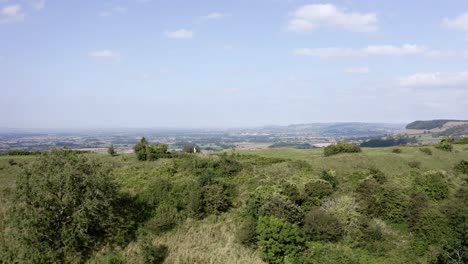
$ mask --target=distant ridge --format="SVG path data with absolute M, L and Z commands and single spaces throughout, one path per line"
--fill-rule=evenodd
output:
M 417 121 L 415 121 L 411 123 L 406 126 L 406 129 L 410 129 L 427 130 L 438 128 L 442 128 L 446 123 L 451 122 L 468 122 L 468 120 L 457 120 L 441 119 L 436 119 L 438 120 Z

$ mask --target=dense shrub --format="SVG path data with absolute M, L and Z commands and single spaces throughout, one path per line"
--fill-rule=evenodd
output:
M 302 200 L 303 198 L 296 185 L 285 181 L 281 185 L 281 194 L 287 197 L 293 202 L 299 205 L 302 204 Z
M 393 245 L 391 242 L 392 237 L 388 231 L 388 227 L 386 225 L 384 221 L 377 219 L 371 219 L 363 218 L 360 223 L 358 231 L 359 233 L 353 235 L 359 236 L 354 238 L 357 242 L 355 246 L 366 249 L 371 255 L 381 256 L 386 254 L 392 249 Z
M 358 221 L 361 216 L 358 211 L 359 207 L 357 200 L 353 196 L 343 195 L 341 196 L 327 199 L 322 203 L 322 207 L 329 213 L 336 217 L 343 226 L 344 230 L 347 232 L 355 228 L 356 228 Z
M 421 211 L 420 216 L 418 220 L 412 229 L 416 235 L 416 239 L 413 243 L 413 249 L 415 253 L 424 254 L 429 246 L 435 247 L 443 245 L 447 240 L 448 238 L 452 237 L 451 231 L 448 225 L 448 220 L 440 211 L 435 208 L 428 208 Z
M 140 255 L 140 260 L 142 264 L 162 264 L 166 258 L 169 252 L 168 247 L 164 245 L 160 245 L 156 246 L 153 243 L 151 238 L 147 236 L 145 236 L 139 240 L 139 245 L 138 243 Z
M 203 187 L 202 192 L 202 206 L 204 214 L 216 214 L 222 212 L 226 212 L 230 208 L 231 204 L 230 200 L 229 195 L 224 185 L 218 184 L 212 184 Z
M 257 224 L 256 229 L 258 245 L 262 253 L 262 259 L 269 263 L 284 263 L 285 257 L 289 256 L 293 257 L 297 255 L 302 251 L 304 244 L 304 239 L 297 225 L 288 223 L 287 221 L 273 217 L 260 217 Z
M 376 180 L 378 183 L 382 184 L 386 182 L 387 180 L 385 173 L 384 173 L 380 170 L 376 168 L 370 168 L 369 171 L 369 176 Z
M 463 174 L 467 174 L 468 176 L 468 161 L 463 160 L 461 161 L 457 164 L 456 164 L 454 168 L 455 170 L 456 171 Z
M 256 234 L 256 227 L 257 223 L 255 219 L 251 217 L 247 217 L 246 221 L 245 219 L 244 221 L 240 227 L 240 228 L 236 234 L 236 240 L 241 243 L 248 246 L 253 246 L 255 245 L 257 241 Z
M 421 193 L 414 193 L 409 196 L 410 197 L 407 210 L 407 217 L 406 215 L 408 225 L 410 229 L 414 229 L 421 218 L 422 212 L 427 209 L 428 205 L 428 201 L 427 196 Z
M 453 149 L 453 145 L 454 139 L 449 137 L 442 139 L 436 146 L 436 148 L 446 151 L 451 152 Z
M 446 172 L 442 171 L 429 171 L 422 174 L 417 174 L 414 180 L 414 184 L 419 191 L 425 194 L 430 198 L 435 200 L 439 200 L 447 198 L 448 194 L 448 184 L 446 178 Z
M 414 168 L 419 169 L 421 164 L 421 162 L 414 160 L 408 162 L 408 166 L 411 168 Z
M 177 225 L 178 217 L 178 213 L 176 208 L 172 205 L 164 203 L 159 205 L 155 211 L 153 219 L 148 220 L 147 227 L 156 234 L 164 232 L 172 229 Z
M 149 144 L 149 143 L 144 136 L 137 145 L 136 144 L 133 148 L 138 160 L 143 161 L 150 160 L 148 161 L 153 161 L 163 157 L 167 157 L 168 146 L 163 144 L 159 144 L 155 145 Z
M 266 200 L 259 210 L 259 216 L 273 216 L 277 218 L 283 219 L 291 223 L 299 224 L 303 222 L 302 221 L 304 216 L 304 212 L 302 208 L 289 200 L 279 195 L 273 195 Z
M 314 208 L 305 215 L 303 226 L 303 229 L 308 239 L 312 241 L 337 241 L 343 236 L 344 232 L 342 225 L 336 217 L 331 214 L 320 208 Z
M 338 181 L 335 174 L 335 171 L 329 170 L 328 171 L 324 170 L 321 174 L 321 179 L 326 181 L 330 183 L 334 189 L 335 188 L 336 188 L 338 184 Z
M 127 220 L 121 216 L 119 211 L 121 199 L 118 192 L 118 188 L 110 174 L 110 170 L 101 164 L 84 156 L 80 156 L 69 150 L 53 150 L 49 153 L 45 153 L 21 174 L 17 182 L 15 205 L 11 214 L 13 227 L 17 229 L 16 237 L 21 246 L 16 253 L 21 262 L 39 262 L 43 263 L 56 262 L 84 261 L 96 247 L 102 244 L 111 242 L 117 235 Z
M 406 198 L 398 188 L 378 184 L 376 180 L 372 178 L 369 178 L 362 182 L 357 191 L 359 194 L 361 208 L 368 216 L 381 218 L 395 223 L 399 223 L 403 222 L 405 218 Z
M 402 153 L 402 150 L 399 148 L 394 148 L 393 150 L 392 148 L 392 153 L 398 154 Z
M 419 148 L 419 150 L 427 155 L 432 155 L 432 150 L 430 148 L 424 147 L 423 148 Z
M 352 153 L 361 152 L 361 151 L 360 147 L 354 144 L 342 141 L 340 141 L 335 144 L 330 145 L 326 147 L 325 146 L 324 153 L 325 156 L 329 156 L 341 153 Z
M 354 252 L 354 250 L 347 248 L 335 243 L 324 243 L 315 242 L 311 243 L 308 243 L 308 249 L 304 252 L 302 261 L 296 263 L 313 264 L 336 264 L 340 263 L 353 264 L 358 264 L 362 263 L 359 258 Z
M 318 205 L 320 205 L 320 200 L 332 194 L 334 190 L 332 186 L 328 181 L 323 180 L 319 179 L 321 180 L 314 180 L 304 185 L 304 200 L 307 206 Z

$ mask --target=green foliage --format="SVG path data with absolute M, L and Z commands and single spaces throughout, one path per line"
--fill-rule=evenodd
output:
M 434 200 L 441 200 L 447 198 L 448 194 L 448 184 L 446 178 L 446 171 L 428 171 L 422 174 L 418 174 L 415 176 L 414 183 L 417 189 L 421 192 L 425 194 L 430 198 Z
M 176 208 L 172 205 L 164 203 L 158 206 L 155 211 L 154 217 L 149 220 L 146 225 L 148 228 L 156 234 L 162 233 L 172 229 L 177 225 L 179 216 Z
M 423 147 L 418 149 L 423 153 L 427 155 L 432 155 L 432 151 L 431 149 L 426 147 Z
M 341 223 L 336 217 L 331 214 L 320 208 L 314 208 L 305 215 L 303 226 L 303 229 L 308 239 L 312 241 L 337 241 L 344 235 L 344 230 Z
M 241 243 L 248 246 L 253 246 L 257 243 L 256 232 L 256 227 L 257 223 L 255 219 L 250 217 L 247 217 L 247 218 L 242 224 L 240 228 L 236 234 L 236 240 Z
M 144 137 L 140 140 L 140 142 L 134 146 L 134 151 L 136 155 L 138 160 L 143 161 L 153 161 L 163 157 L 167 157 L 168 146 L 164 144 L 158 144 L 154 145 L 150 144 L 149 143 Z
M 413 249 L 415 253 L 422 254 L 426 251 L 429 246 L 437 247 L 442 245 L 446 243 L 449 238 L 453 235 L 449 227 L 447 218 L 438 210 L 431 207 L 421 211 L 419 218 L 412 229 L 415 234 L 416 234 L 416 238 L 413 242 Z
M 115 150 L 113 145 L 111 144 L 108 149 L 107 151 L 109 155 L 114 156 L 117 154 Z
M 462 160 L 457 164 L 456 164 L 454 168 L 455 170 L 456 171 L 460 173 L 468 175 L 468 161 Z
M 408 226 L 410 229 L 414 229 L 419 221 L 420 221 L 422 214 L 422 212 L 428 208 L 428 200 L 426 196 L 426 195 L 419 193 L 414 193 L 410 195 L 410 197 L 407 209 L 407 220 Z
M 369 171 L 369 176 L 376 180 L 379 184 L 383 184 L 387 181 L 387 177 L 386 177 L 385 173 L 384 173 L 380 170 L 376 168 L 370 168 Z
M 352 153 L 361 152 L 361 148 L 358 146 L 354 144 L 343 141 L 340 141 L 335 144 L 330 145 L 325 148 L 324 151 L 324 155 L 327 156 L 335 155 L 341 153 Z
M 408 165 L 410 168 L 414 168 L 419 169 L 421 165 L 421 162 L 413 160 L 414 161 L 410 161 L 409 160 Z
M 185 144 L 183 147 L 182 151 L 185 153 L 201 153 L 201 150 L 199 146 L 195 144 Z
M 336 179 L 335 171 L 329 170 L 323 170 L 321 174 L 321 179 L 326 181 L 329 182 L 334 189 L 337 187 L 338 183 L 339 183 L 337 177 Z
M 204 214 L 217 214 L 221 212 L 226 212 L 230 208 L 231 204 L 227 190 L 223 185 L 217 184 L 212 184 L 203 187 L 202 192 L 202 206 Z
M 453 150 L 453 145 L 454 139 L 449 137 L 445 137 L 447 138 L 442 139 L 436 146 L 438 149 L 450 152 Z
M 396 223 L 402 223 L 405 218 L 406 198 L 398 188 L 388 185 L 381 185 L 373 178 L 368 178 L 360 184 L 357 190 L 359 197 L 361 208 L 368 216 L 377 217 Z
M 290 256 L 296 256 L 301 252 L 304 245 L 304 239 L 297 225 L 288 223 L 284 220 L 273 217 L 260 217 L 257 224 L 256 229 L 258 245 L 262 253 L 262 258 L 269 263 L 284 263 L 285 257 Z
M 162 264 L 167 256 L 169 251 L 167 246 L 163 245 L 161 245 L 155 246 L 152 241 L 150 237 L 146 236 L 140 239 L 139 244 L 139 245 L 141 264 Z
M 289 200 L 279 195 L 273 195 L 269 197 L 259 209 L 259 216 L 273 216 L 277 218 L 283 219 L 291 223 L 299 224 L 303 222 L 302 221 L 304 216 L 304 212 L 302 208 Z
M 304 200 L 307 206 L 318 205 L 320 205 L 320 200 L 332 194 L 334 190 L 332 186 L 328 181 L 323 180 L 319 179 L 321 180 L 314 180 L 304 185 Z
M 302 263 L 309 264 L 336 264 L 340 263 L 353 264 L 361 264 L 360 258 L 356 256 L 356 255 L 352 249 L 344 247 L 338 244 L 332 243 L 323 243 L 315 242 L 313 243 L 308 243 L 308 248 L 303 255 L 303 259 Z
M 85 260 L 95 248 L 104 243 L 110 242 L 112 237 L 116 236 L 125 219 L 119 215 L 118 209 L 120 201 L 118 189 L 111 176 L 109 170 L 100 163 L 65 149 L 55 150 L 42 155 L 21 174 L 17 182 L 16 195 L 16 201 L 12 211 L 12 223 L 17 230 L 17 239 L 21 246 L 17 254 L 18 258 L 26 262 L 68 262 L 78 260 Z
M 392 148 L 392 153 L 398 154 L 402 153 L 402 150 L 399 148 L 394 148 L 393 150 Z
M 281 188 L 281 194 L 287 197 L 293 202 L 299 205 L 302 204 L 302 196 L 299 191 L 299 190 L 295 184 L 292 184 L 285 181 L 285 182 L 282 183 Z

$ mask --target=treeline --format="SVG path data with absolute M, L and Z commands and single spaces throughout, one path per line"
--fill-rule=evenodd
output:
M 285 142 L 278 142 L 269 146 L 269 148 L 287 148 L 306 149 L 310 149 L 317 148 L 308 143 L 303 143 Z
M 423 130 L 421 129 L 428 130 L 436 128 L 439 128 L 449 122 L 468 122 L 468 120 L 454 120 L 442 119 L 440 120 L 418 121 L 415 121 L 411 123 L 406 126 L 406 129 L 416 129 Z
M 414 144 L 418 143 L 415 137 L 387 137 L 385 138 L 376 138 L 368 140 L 360 144 L 361 147 L 368 147 L 372 148 L 383 147 L 397 146 L 399 145 Z

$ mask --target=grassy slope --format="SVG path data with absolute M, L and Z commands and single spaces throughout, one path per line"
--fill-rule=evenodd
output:
M 324 158 L 322 150 L 270 149 L 255 151 L 244 151 L 239 153 L 245 156 L 241 160 L 245 168 L 232 180 L 237 192 L 234 208 L 230 212 L 217 216 L 211 216 L 203 220 L 188 219 L 173 230 L 154 238 L 154 244 L 166 244 L 169 248 L 169 255 L 166 263 L 262 263 L 258 253 L 242 246 L 235 241 L 235 236 L 239 227 L 240 219 L 240 210 L 250 192 L 261 186 L 274 186 L 284 179 L 301 186 L 312 179 L 318 178 L 322 170 L 327 169 L 335 170 L 340 183 L 338 191 L 332 196 L 351 195 L 357 184 L 364 176 L 355 172 L 364 171 L 371 167 L 376 167 L 385 172 L 389 180 L 396 185 L 409 192 L 411 187 L 410 171 L 414 170 L 425 171 L 435 169 L 452 172 L 454 165 L 463 159 L 468 160 L 468 150 L 466 145 L 457 145 L 452 153 L 441 151 L 431 147 L 433 155 L 429 156 L 419 151 L 419 147 L 400 147 L 403 153 L 399 154 L 392 153 L 392 148 L 363 149 L 363 153 L 355 154 L 342 154 Z M 173 161 L 169 160 L 161 160 L 154 162 L 137 162 L 133 156 L 127 155 L 112 157 L 107 155 L 87 154 L 98 159 L 104 160 L 115 168 L 115 175 L 123 190 L 132 193 L 137 193 L 142 191 L 153 177 L 164 174 L 166 169 L 170 167 Z M 396 244 L 389 256 L 381 257 L 371 257 L 366 261 L 378 263 L 397 263 L 408 262 L 413 260 L 399 257 L 407 251 L 408 232 L 398 226 L 387 225 L 388 232 L 394 234 Z M 0 158 L 0 190 L 2 194 L 0 198 L 4 198 L 5 190 L 14 186 L 14 176 L 20 169 L 18 165 L 10 166 L 8 162 L 12 157 L 4 156 Z M 273 158 L 280 158 L 294 160 L 270 164 L 260 165 L 251 161 L 250 156 Z M 463 179 L 453 176 L 450 180 L 452 193 Z M 130 257 L 135 248 L 133 243 L 121 251 Z M 18 163 L 26 163 L 35 157 L 13 157 Z M 418 161 L 422 164 L 419 169 L 408 167 L 408 161 Z M 304 169 L 303 161 L 312 166 Z M 0 216 L 4 212 L 0 209 Z M 173 180 L 177 180 L 176 174 Z

